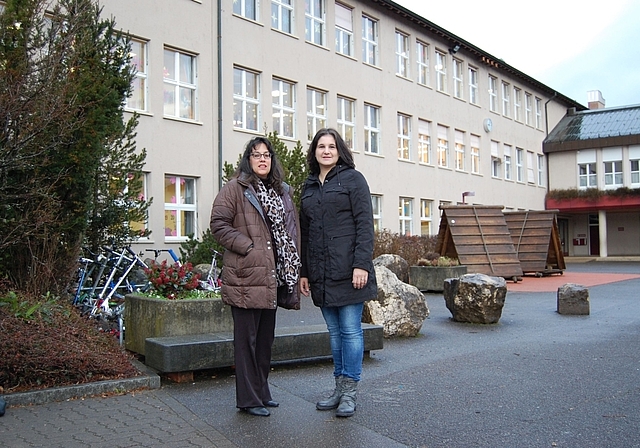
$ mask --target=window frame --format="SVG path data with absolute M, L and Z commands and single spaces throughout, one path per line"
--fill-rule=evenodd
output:
M 509 181 L 513 181 L 512 158 L 512 152 L 513 146 L 505 144 L 503 145 L 504 155 L 504 179 Z
M 616 188 L 622 187 L 624 185 L 623 174 L 623 160 L 612 160 L 603 162 L 604 168 L 604 185 L 605 189 Z M 619 167 L 619 170 L 616 169 Z
M 432 164 L 431 143 L 431 124 L 428 120 L 418 119 L 418 159 L 419 163 L 430 165 Z M 426 134 L 422 131 L 426 129 Z M 425 126 L 420 125 L 424 122 Z
M 437 163 L 438 167 L 444 168 L 448 168 L 449 156 L 449 143 L 448 134 L 449 128 L 442 125 L 438 125 L 437 138 L 438 136 L 437 155 Z
M 305 0 L 305 41 L 320 46 L 326 46 L 326 7 L 325 0 Z M 319 25 L 319 31 L 315 28 Z M 317 43 L 316 38 L 321 41 Z M 318 7 L 320 11 L 315 10 Z
M 533 112 L 532 108 L 533 106 L 532 101 L 533 97 L 531 93 L 525 92 L 525 124 L 531 126 L 533 125 Z
M 164 179 L 164 197 L 163 195 L 165 217 L 164 224 L 165 242 L 173 242 L 186 241 L 189 235 L 195 235 L 197 232 L 197 213 L 198 209 L 197 194 L 197 178 L 170 174 L 165 174 Z M 181 198 L 180 193 L 181 193 L 179 185 L 182 180 L 189 181 L 193 183 L 193 201 L 188 203 L 184 202 L 178 202 L 178 198 Z M 172 183 L 176 186 L 175 195 L 176 202 L 166 202 L 167 196 L 167 180 L 173 178 L 176 180 Z M 167 231 L 172 228 L 167 226 L 167 213 L 175 215 L 175 223 L 176 235 L 167 235 Z M 187 212 L 192 215 L 192 220 L 190 228 L 186 228 L 189 223 L 185 223 L 185 235 L 181 235 L 183 217 L 182 214 L 185 214 L 185 220 Z
M 545 186 L 544 181 L 544 158 L 545 158 L 543 154 L 537 154 L 537 162 L 538 182 L 538 186 L 544 187 Z
M 234 113 L 233 128 L 238 130 L 253 131 L 257 132 L 260 121 L 260 73 L 243 68 L 234 66 L 234 94 L 233 99 L 234 103 Z M 255 97 L 248 96 L 248 88 L 247 73 L 254 77 Z M 255 128 L 249 126 L 250 122 L 248 118 L 249 106 L 255 111 Z M 238 94 L 236 90 L 236 75 L 241 74 L 241 81 L 242 91 Z M 242 108 L 241 116 L 237 116 L 237 109 Z M 242 125 L 238 126 L 239 122 Z
M 501 84 L 501 88 L 502 110 L 502 115 L 506 117 L 510 117 L 510 109 L 511 105 L 510 94 L 510 87 L 509 83 L 503 81 Z
M 173 54 L 173 68 L 175 78 L 169 78 L 170 72 L 164 65 L 163 76 L 163 90 L 164 94 L 163 105 L 163 116 L 167 118 L 171 118 L 190 121 L 196 121 L 198 114 L 198 88 L 197 55 L 183 51 L 170 47 L 164 47 L 163 52 L 163 60 L 166 64 L 168 52 Z M 186 116 L 182 114 L 182 97 L 181 93 L 185 90 L 189 91 L 191 95 L 189 110 L 190 114 Z M 183 68 L 182 57 L 188 57 L 190 62 L 190 71 L 192 74 L 192 79 L 187 81 L 181 78 Z M 173 91 L 173 114 L 167 113 L 167 101 L 169 90 L 169 85 Z
M 516 147 L 516 181 L 520 183 L 524 183 L 524 149 Z
M 428 86 L 430 85 L 429 79 L 430 73 L 430 66 L 429 68 L 430 61 L 429 54 L 430 48 L 429 44 L 419 40 L 416 40 L 416 51 L 417 77 L 416 82 L 421 85 Z
M 278 132 L 279 137 L 296 138 L 296 84 L 290 81 L 280 78 L 272 77 L 272 109 L 273 125 L 272 129 Z M 291 100 L 290 104 L 286 104 L 282 99 L 287 95 L 287 91 L 282 87 L 289 86 Z M 290 122 L 291 129 L 289 131 L 285 123 Z M 273 102 L 275 97 L 279 98 L 277 102 Z M 291 118 L 285 121 L 286 116 Z
M 425 235 L 429 236 L 432 235 L 433 213 L 433 200 L 429 199 L 420 198 L 420 225 L 421 235 Z M 427 232 L 425 233 L 424 229 L 425 225 L 427 228 Z
M 463 172 L 465 171 L 466 148 L 465 141 L 465 133 L 459 130 L 455 130 L 454 148 L 455 152 L 455 170 Z
M 514 119 L 518 122 L 523 122 L 522 115 L 522 90 L 514 85 L 513 90 L 513 97 L 514 115 Z
M 454 97 L 460 99 L 464 99 L 464 65 L 463 61 L 457 58 L 452 58 L 452 62 L 453 94 Z
M 259 0 L 237 0 L 233 2 L 233 14 L 240 16 L 253 21 L 256 21 L 259 14 L 258 8 L 259 8 Z M 250 11 L 247 13 L 247 4 L 252 4 L 253 8 L 253 16 L 250 15 Z M 238 5 L 239 9 L 236 8 Z
M 409 56 L 410 52 L 409 43 L 409 35 L 398 30 L 395 31 L 396 43 L 396 75 L 405 78 L 410 78 L 410 61 Z
M 447 84 L 447 58 L 446 53 L 436 49 L 435 54 L 435 66 L 434 66 L 436 73 L 436 90 L 443 93 L 448 93 Z
M 371 194 L 372 210 L 373 215 L 374 231 L 377 232 L 382 230 L 382 215 L 383 207 L 382 209 L 383 199 L 383 195 Z
M 497 84 L 498 80 L 496 76 L 488 75 L 488 79 L 489 107 L 490 111 L 498 113 L 498 99 Z
M 271 0 L 271 28 L 284 33 L 292 35 L 294 34 L 295 15 L 293 0 Z M 285 13 L 288 17 L 288 27 L 286 27 L 287 22 L 285 19 Z
M 471 169 L 471 174 L 480 174 L 480 137 L 471 133 L 470 138 L 470 147 Z
M 335 49 L 336 53 L 344 55 L 344 56 L 353 57 L 354 51 L 354 36 L 353 9 L 337 2 L 335 4 L 336 11 L 335 35 L 336 45 Z M 349 29 L 339 25 L 338 23 L 339 19 L 338 8 L 342 8 L 343 10 L 348 11 L 349 17 Z M 345 40 L 347 41 L 347 45 L 345 47 Z M 346 47 L 347 51 L 343 51 Z
M 354 151 L 356 142 L 356 125 L 355 116 L 356 100 L 346 97 L 338 95 L 337 98 L 337 130 L 343 138 L 350 150 Z M 346 107 L 348 103 L 350 107 Z
M 399 234 L 409 236 L 413 235 L 413 198 L 405 197 L 400 196 L 399 199 L 399 210 L 398 214 L 399 224 Z M 406 206 L 408 205 L 408 211 Z M 408 233 L 406 232 L 408 229 Z
M 317 131 L 327 127 L 327 92 L 311 87 L 307 87 L 307 134 L 308 142 L 311 142 Z M 323 111 L 323 113 L 317 112 L 319 111 Z M 321 100 L 319 105 L 319 100 Z
M 365 132 L 364 149 L 365 153 L 380 155 L 380 111 L 380 107 L 368 103 L 364 103 L 364 134 Z M 376 151 L 371 150 L 375 146 Z M 373 115 L 372 112 L 376 112 Z
M 378 21 L 364 14 L 362 16 L 362 58 L 364 63 L 377 67 L 379 58 L 378 51 L 379 51 L 378 36 Z
M 478 70 L 474 67 L 468 65 L 469 85 L 469 102 L 472 104 L 477 105 L 479 104 L 478 93 Z
M 148 112 L 148 52 L 148 41 L 133 37 L 129 37 L 132 44 L 131 51 L 131 64 L 135 71 L 134 77 L 132 81 L 132 91 L 130 96 L 126 98 L 125 109 L 135 111 Z M 139 97 L 141 97 L 141 108 L 131 104 L 134 102 L 139 104 L 140 98 L 136 99 L 136 92 L 139 92 Z M 141 56 L 137 59 L 138 53 L 135 52 L 134 43 L 139 45 Z M 142 62 L 135 62 L 141 58 Z
M 411 160 L 411 116 L 399 113 L 397 115 L 397 149 L 398 159 L 407 161 Z
M 578 189 L 598 188 L 598 181 L 597 164 L 594 160 L 593 162 L 578 163 Z M 583 180 L 584 180 L 585 185 L 581 185 Z

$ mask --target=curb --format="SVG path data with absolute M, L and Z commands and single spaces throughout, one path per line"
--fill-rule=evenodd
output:
M 0 395 L 6 402 L 8 406 L 20 406 L 35 405 L 81 398 L 108 393 L 124 393 L 142 389 L 159 389 L 161 386 L 161 380 L 157 373 L 138 361 L 132 359 L 132 363 L 143 375 L 138 377 L 115 380 L 100 381 L 78 385 L 58 387 L 54 388 Z

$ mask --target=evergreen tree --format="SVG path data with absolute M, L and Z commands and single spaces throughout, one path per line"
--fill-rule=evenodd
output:
M 64 291 L 75 268 L 75 260 L 89 228 L 94 245 L 107 233 L 119 235 L 116 221 L 125 217 L 135 218 L 145 211 L 143 201 L 124 196 L 114 204 L 116 209 L 130 207 L 136 211 L 129 216 L 110 212 L 109 196 L 115 194 L 117 176 L 139 176 L 145 153 L 136 154 L 133 140 L 136 118 L 124 123 L 124 100 L 130 92 L 133 70 L 129 63 L 129 43 L 115 28 L 115 21 L 100 19 L 101 8 L 95 0 L 7 0 L 0 14 L 0 167 L 0 274 L 20 289 L 35 293 Z M 128 221 L 120 221 L 121 225 L 128 226 Z

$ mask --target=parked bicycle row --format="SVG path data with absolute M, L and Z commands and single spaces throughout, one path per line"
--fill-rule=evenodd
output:
M 180 259 L 172 249 L 147 249 L 138 255 L 129 247 L 117 248 L 102 247 L 100 253 L 95 253 L 85 248 L 83 256 L 78 261 L 79 265 L 76 285 L 73 294 L 73 304 L 80 309 L 81 313 L 92 318 L 118 323 L 118 336 L 122 345 L 124 335 L 124 298 L 126 294 L 137 292 L 146 292 L 154 288 L 148 274 L 152 272 L 154 265 L 169 264 L 173 266 L 182 266 Z M 212 249 L 213 254 L 210 268 L 206 274 L 193 279 L 199 289 L 217 292 L 221 289 L 218 275 L 217 258 L 222 254 Z M 157 261 L 165 251 L 171 259 L 161 262 Z M 143 259 L 144 252 L 153 252 L 153 259 Z

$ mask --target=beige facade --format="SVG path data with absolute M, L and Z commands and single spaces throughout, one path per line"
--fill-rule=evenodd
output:
M 464 192 L 474 192 L 465 198 L 466 203 L 501 205 L 508 209 L 543 209 L 547 185 L 547 165 L 541 142 L 569 108 L 582 106 L 434 24 L 387 0 L 337 2 L 330 0 L 259 1 L 249 0 L 222 1 L 219 17 L 216 2 L 103 0 L 105 13 L 114 15 L 119 26 L 143 43 L 147 51 L 146 76 L 146 100 L 138 129 L 138 146 L 147 148 L 147 195 L 154 197 L 149 216 L 150 241 L 139 243 L 158 246 L 177 244 L 189 230 L 199 235 L 207 228 L 211 203 L 220 186 L 220 161 L 234 163 L 249 138 L 276 130 L 291 147 L 299 140 L 305 148 L 318 127 L 336 127 L 351 142 L 357 168 L 367 177 L 375 203 L 377 225 L 395 232 L 438 233 L 439 204 L 462 202 Z M 173 78 L 165 76 L 167 51 L 193 57 L 195 77 L 193 102 L 186 109 L 193 117 L 179 118 L 166 114 Z M 193 181 L 196 195 L 189 193 L 185 205 L 172 203 L 172 179 Z

